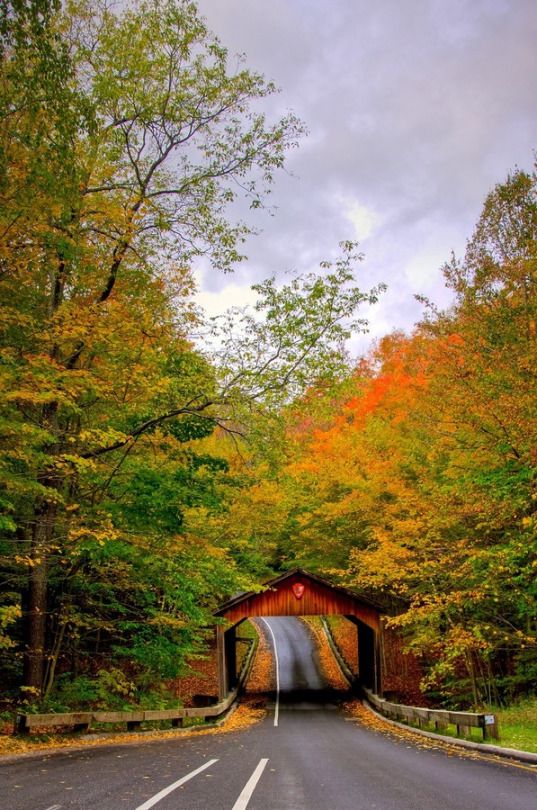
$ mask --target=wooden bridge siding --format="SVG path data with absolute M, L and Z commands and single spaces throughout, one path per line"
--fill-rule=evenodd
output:
M 316 582 L 308 581 L 299 576 L 286 580 L 281 586 L 253 595 L 219 614 L 233 625 L 248 617 L 273 616 L 341 615 L 348 616 L 355 616 L 375 631 L 379 631 L 380 621 L 378 611 L 349 595 L 326 588 Z M 293 582 L 303 582 L 305 589 L 301 599 L 297 599 L 292 590 Z

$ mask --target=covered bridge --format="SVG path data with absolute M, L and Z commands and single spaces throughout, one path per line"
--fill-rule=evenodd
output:
M 215 616 L 224 620 L 216 629 L 219 685 L 219 698 L 223 699 L 234 686 L 236 679 L 236 629 L 241 622 L 250 617 L 332 615 L 342 615 L 354 623 L 357 628 L 359 683 L 380 695 L 382 690 L 382 628 L 380 607 L 369 600 L 301 569 L 296 568 L 265 583 L 262 592 L 249 592 L 238 595 L 225 603 L 215 612 Z

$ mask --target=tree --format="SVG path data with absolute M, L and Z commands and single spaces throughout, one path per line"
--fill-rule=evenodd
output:
M 277 408 L 303 394 L 314 383 L 339 381 L 348 373 L 349 363 L 344 342 L 354 333 L 367 329 L 367 319 L 357 316 L 361 305 L 375 303 L 385 288 L 383 283 L 365 293 L 355 283 L 355 266 L 362 258 L 355 243 L 349 241 L 340 243 L 341 254 L 333 261 L 321 261 L 321 273 L 295 277 L 291 283 L 277 287 L 274 277 L 252 287 L 259 294 L 254 312 L 231 310 L 224 318 L 224 323 L 215 332 L 219 348 L 216 353 L 223 389 L 230 400 L 263 402 L 264 406 Z
M 115 12 L 97 1 L 68 4 L 14 1 L 2 9 L 2 243 L 0 256 L 3 309 L 2 321 L 4 530 L 16 532 L 6 542 L 16 550 L 10 559 L 29 571 L 25 602 L 25 684 L 37 693 L 43 689 L 48 638 L 50 565 L 60 560 L 83 493 L 95 510 L 133 446 L 163 423 L 203 412 L 211 405 L 214 377 L 209 365 L 188 343 L 188 332 L 196 317 L 189 301 L 192 283 L 188 266 L 194 255 L 208 254 L 215 268 L 228 269 L 241 258 L 237 247 L 248 229 L 228 221 L 225 212 L 238 193 L 246 193 L 255 205 L 302 129 L 292 114 L 270 127 L 251 107 L 275 88 L 244 68 L 229 72 L 226 51 L 208 31 L 192 2 L 146 2 Z M 103 478 L 84 491 L 92 475 Z

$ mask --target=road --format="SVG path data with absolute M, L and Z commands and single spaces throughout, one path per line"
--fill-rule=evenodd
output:
M 293 618 L 271 618 L 261 625 L 276 649 L 279 667 L 279 689 L 266 720 L 248 729 L 231 733 L 91 748 L 18 760 L 0 766 L 0 807 L 4 810 L 145 810 L 297 810 L 537 810 L 537 774 L 528 766 L 449 755 L 442 750 L 418 748 L 406 740 L 398 740 L 350 722 L 331 700 L 320 675 L 312 640 L 302 623 Z

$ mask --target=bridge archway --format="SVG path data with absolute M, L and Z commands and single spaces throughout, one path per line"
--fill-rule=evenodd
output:
M 216 627 L 219 699 L 223 699 L 236 684 L 236 658 L 235 647 L 237 626 L 244 620 L 252 617 L 330 615 L 343 615 L 357 626 L 359 674 L 359 683 L 380 695 L 382 691 L 382 625 L 380 608 L 369 600 L 301 569 L 296 568 L 265 583 L 262 593 L 249 592 L 236 596 L 220 606 L 214 615 L 224 621 Z

